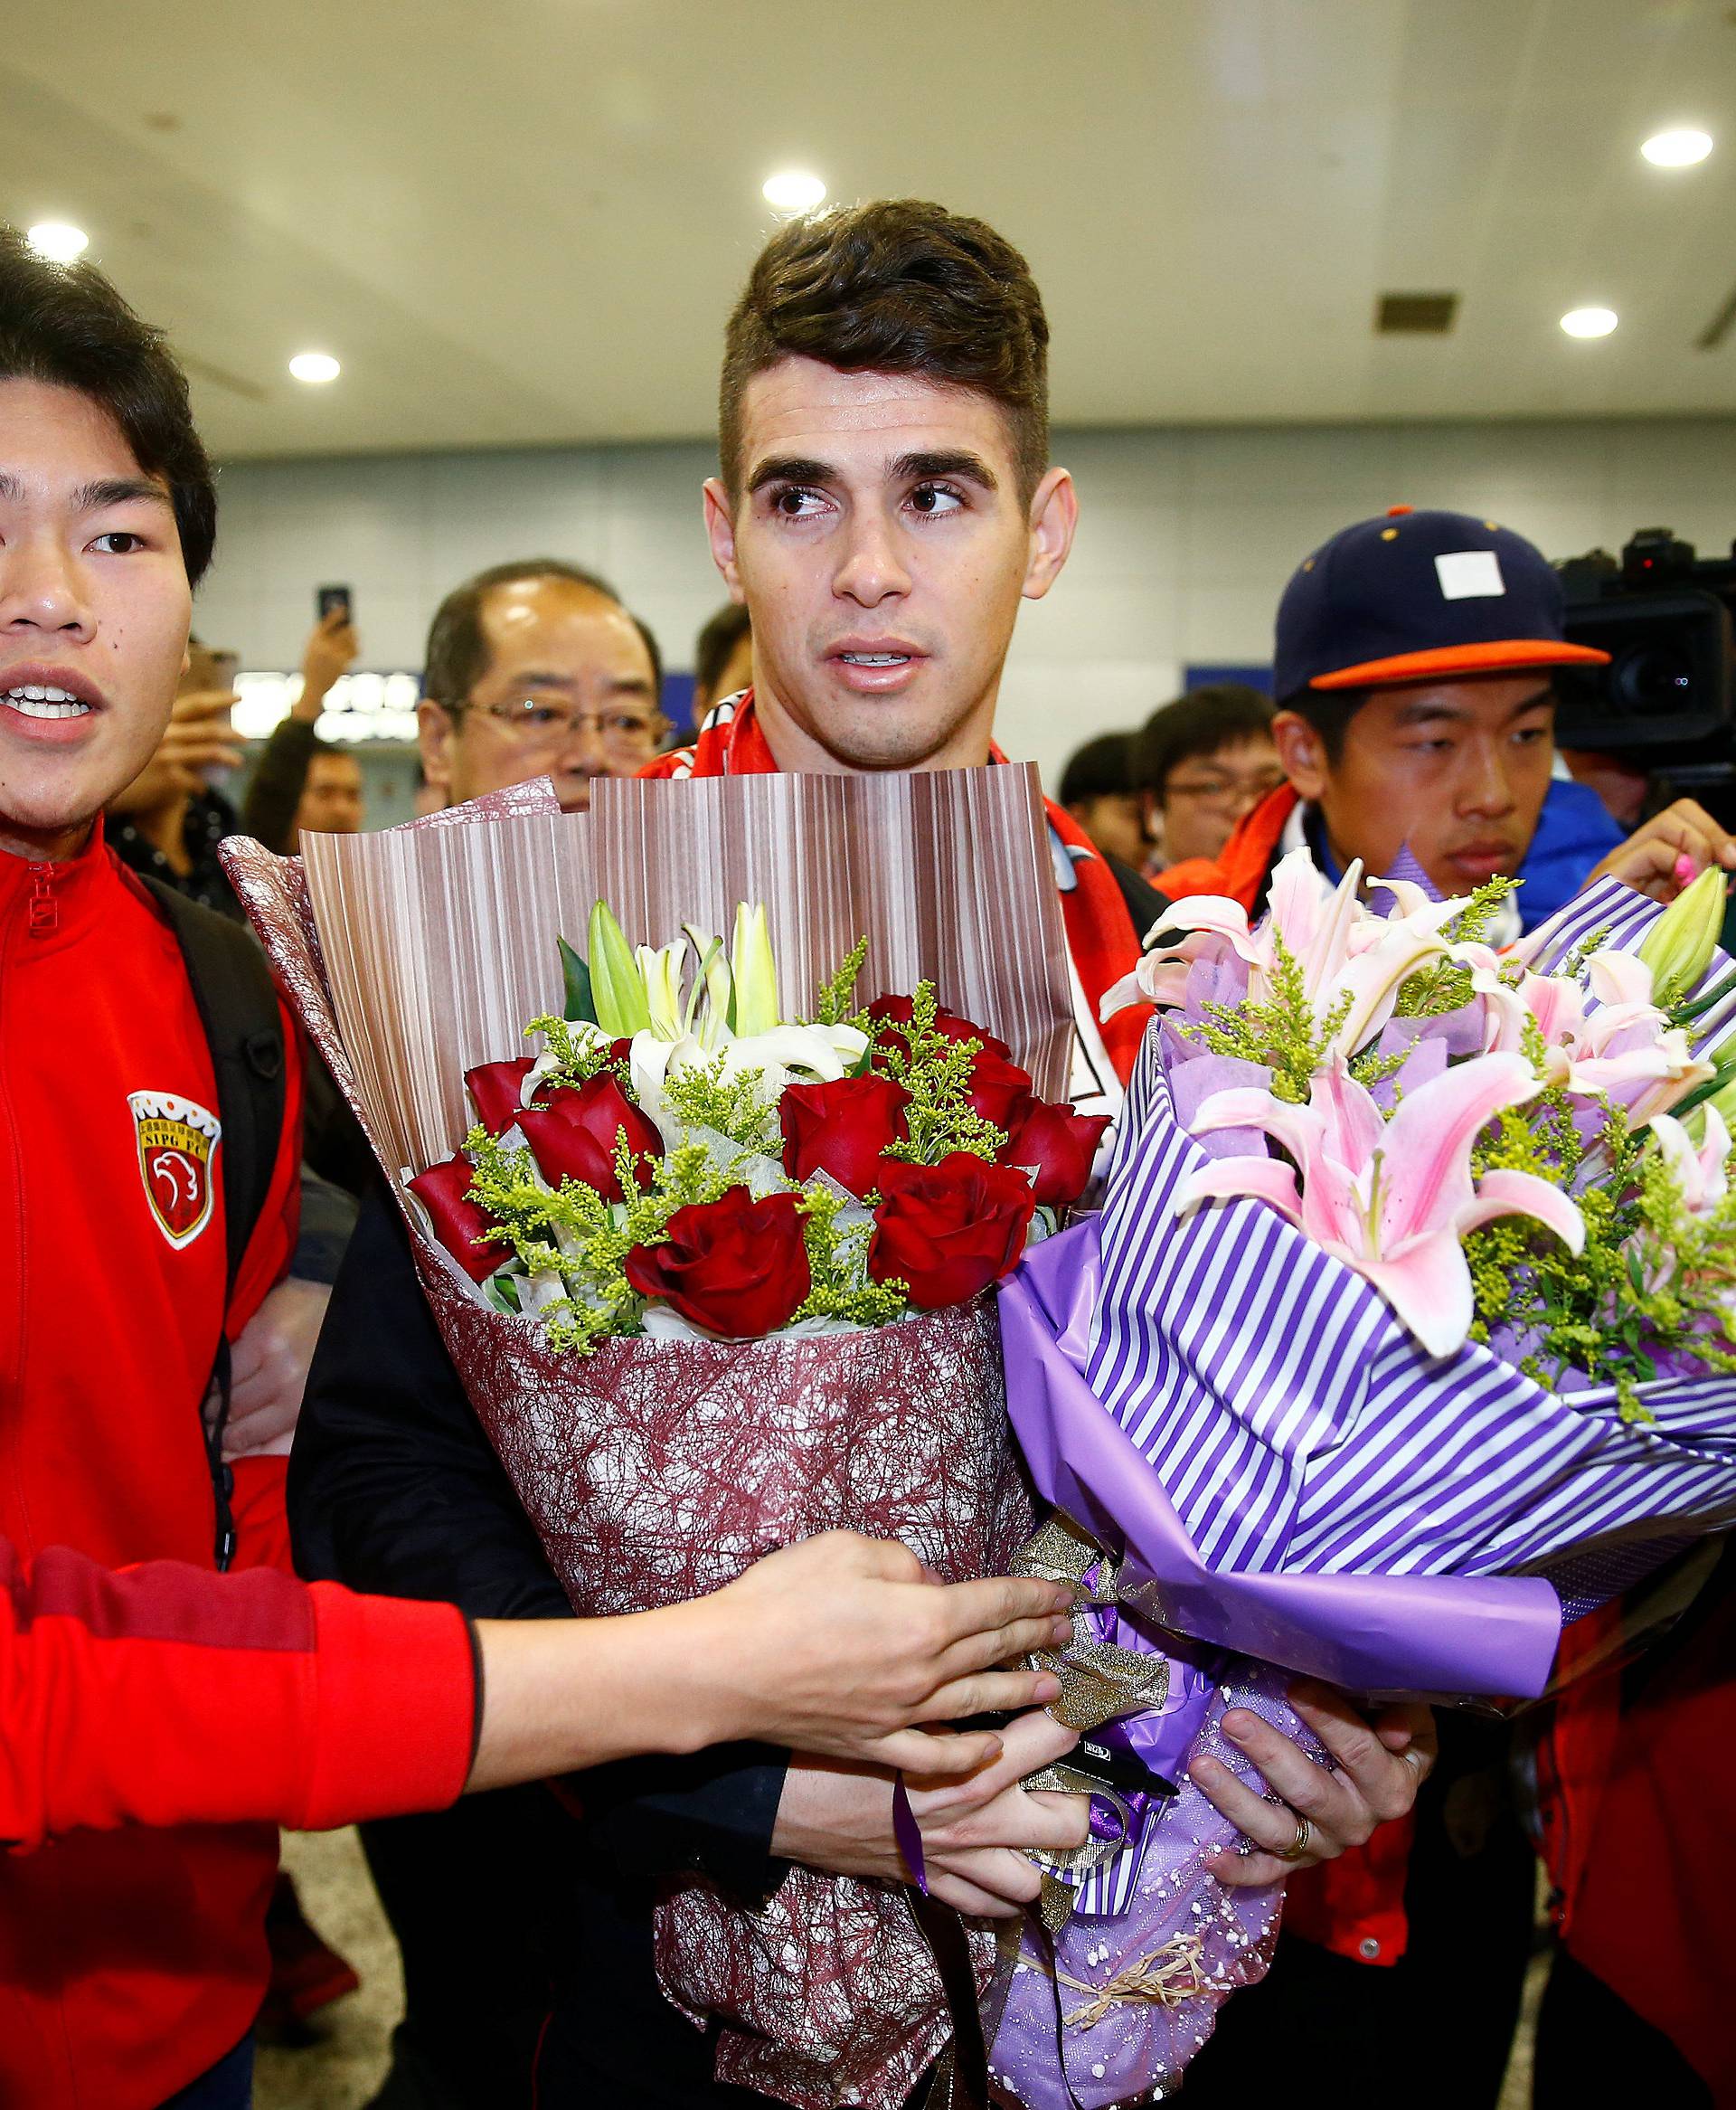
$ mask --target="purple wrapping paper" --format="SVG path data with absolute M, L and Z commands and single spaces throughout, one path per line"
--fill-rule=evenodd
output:
M 1353 1689 L 1535 1697 L 1545 1688 L 1560 1631 L 1560 1601 L 1543 1579 L 1212 1571 L 1201 1556 L 1149 1464 L 1090 1388 L 1083 1373 L 1102 1276 L 1098 1222 L 1090 1218 L 1034 1248 L 999 1292 L 1010 1416 L 1038 1492 L 1100 1543 L 1123 1555 L 1121 1600 L 1153 1623 Z

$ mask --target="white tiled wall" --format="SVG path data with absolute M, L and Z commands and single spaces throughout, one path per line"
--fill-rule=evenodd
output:
M 1484 513 L 1532 536 L 1553 557 L 1619 544 L 1636 525 L 1670 525 L 1709 554 L 1727 550 L 1736 532 L 1736 420 L 1063 432 L 1055 449 L 1079 479 L 1082 522 L 1071 563 L 1047 601 L 1025 609 L 1004 683 L 999 733 L 1009 752 L 1038 760 L 1052 782 L 1071 749 L 1097 732 L 1135 723 L 1175 693 L 1184 664 L 1267 660 L 1274 602 L 1295 563 L 1334 529 L 1399 501 Z M 603 572 L 657 633 L 672 667 L 690 667 L 693 635 L 722 598 L 700 525 L 699 485 L 712 465 L 709 449 L 697 444 L 239 464 L 224 468 L 219 555 L 195 618 L 202 635 L 259 667 L 296 665 L 319 582 L 351 584 L 369 667 L 418 667 L 428 621 L 441 595 L 474 570 L 512 556 L 556 554 Z

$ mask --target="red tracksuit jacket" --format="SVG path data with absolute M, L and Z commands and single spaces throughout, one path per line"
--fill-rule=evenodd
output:
M 233 1339 L 288 1263 L 297 1204 L 298 1077 L 292 1074 L 274 1184 L 227 1312 L 221 1157 L 212 1065 L 176 942 L 145 891 L 103 846 L 99 831 L 80 856 L 52 866 L 0 854 L 0 1536 L 29 1564 L 52 1547 L 69 1547 L 108 1567 L 164 1559 L 212 1567 L 214 1510 L 199 1411 L 222 1328 Z M 271 1826 L 241 1821 L 188 1829 L 81 1831 L 0 1860 L 0 2105 L 152 2106 L 219 2058 L 249 2027 L 267 1976 L 261 1916 L 276 1859 Z M 78 1820 L 78 1771 L 62 1743 L 48 1752 L 55 1774 L 32 1793 L 29 1736 L 14 1757 L 12 1667 L 0 1663 L 0 1832 L 36 1840 L 63 1786 Z M 136 1718 L 109 1715 L 100 1732 L 153 1752 L 164 1734 L 141 1688 Z M 234 1736 L 212 1745 L 213 1766 L 246 1765 Z M 166 1823 L 188 1806 L 166 1781 L 156 1813 Z M 272 1777 L 287 1764 L 285 1750 L 258 1749 L 251 1763 Z M 237 1813 L 260 1812 L 244 1771 L 234 1781 Z

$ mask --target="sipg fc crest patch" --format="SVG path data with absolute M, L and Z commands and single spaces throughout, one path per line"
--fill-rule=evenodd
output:
M 182 1249 L 198 1237 L 211 1219 L 213 1206 L 212 1158 L 222 1130 L 216 1117 L 197 1103 L 164 1092 L 140 1092 L 128 1094 L 145 1192 L 160 1228 L 173 1247 Z

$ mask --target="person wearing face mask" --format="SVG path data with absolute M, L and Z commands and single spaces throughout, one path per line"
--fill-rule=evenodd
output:
M 655 755 L 666 727 L 660 705 L 661 667 L 654 637 L 597 575 L 558 559 L 538 558 L 503 563 L 479 573 L 447 595 L 434 619 L 428 639 L 419 733 L 424 775 L 448 806 L 544 775 L 552 778 L 564 811 L 586 811 L 594 778 L 633 775 Z

